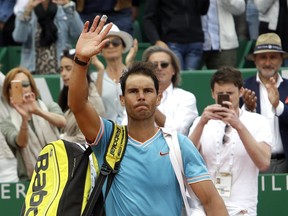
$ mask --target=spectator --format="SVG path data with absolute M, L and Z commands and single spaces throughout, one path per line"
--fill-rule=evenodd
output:
M 273 132 L 273 141 L 274 147 L 272 150 L 271 163 L 270 167 L 265 173 L 288 173 L 288 80 L 283 78 L 278 72 L 282 64 L 283 60 L 287 58 L 288 54 L 282 49 L 280 37 L 274 33 L 267 33 L 259 36 L 256 42 L 254 53 L 247 56 L 247 59 L 254 61 L 257 69 L 257 73 L 256 75 L 245 80 L 244 85 L 247 89 L 242 97 L 248 110 L 255 111 L 260 114 L 265 116 L 268 120 Z
M 2 92 L 3 84 L 5 77 L 5 76 L 1 71 L 0 73 L 0 96 L 1 94 L 0 101 L 0 119 L 4 119 L 9 116 L 10 110 L 10 108 L 8 104 L 3 96 Z
M 0 183 L 7 182 L 15 182 L 19 181 L 19 179 L 17 173 L 17 160 L 8 145 L 0 129 L 0 150 L 1 148 L 0 155 Z M 0 121 L 3 121 L 7 116 L 8 118 L 8 111 L 7 104 L 4 100 L 3 102 L 2 92 L 3 82 L 5 78 L 5 77 L 0 71 L 0 93 L 1 97 L 0 104 Z
M 223 0 L 219 1 L 215 0 L 210 0 L 210 6 L 207 15 L 202 17 L 202 25 L 205 37 L 203 58 L 203 62 L 207 67 L 209 69 L 217 69 L 223 65 L 227 65 L 236 67 L 237 59 L 237 49 L 239 45 L 233 16 L 239 15 L 245 12 L 245 0 L 240 0 L 236 1 L 232 0 Z
M 83 26 L 82 21 L 78 13 L 74 10 L 75 3 L 68 0 L 57 1 L 57 5 L 54 1 L 29 0 L 24 9 L 21 6 L 16 16 L 15 28 L 13 32 L 13 37 L 15 41 L 22 43 L 21 58 L 20 65 L 26 68 L 34 74 L 53 74 L 58 73 L 58 69 L 60 65 L 60 57 L 62 50 L 70 46 L 79 35 Z
M 168 146 L 164 139 L 162 131 L 154 125 L 154 114 L 156 107 L 160 103 L 161 97 L 159 93 L 159 83 L 151 64 L 141 62 L 131 66 L 121 77 L 121 87 L 122 91 L 121 102 L 126 108 L 128 116 L 128 142 L 124 157 L 121 163 L 120 169 L 114 180 L 109 193 L 106 199 L 105 208 L 107 216 L 122 215 L 181 215 L 182 204 L 180 188 L 168 156 L 159 156 L 160 151 L 168 152 Z M 99 25 L 99 16 L 97 16 L 89 30 L 87 22 L 76 44 L 76 57 L 78 60 L 74 66 L 69 85 L 69 105 L 76 118 L 80 128 L 87 140 L 92 146 L 94 152 L 99 160 L 100 165 L 103 161 L 103 155 L 107 146 L 108 141 L 111 137 L 112 122 L 100 117 L 96 111 L 91 106 L 88 101 L 86 75 L 88 67 L 83 64 L 88 63 L 90 58 L 98 53 L 108 40 L 105 38 L 113 24 L 108 24 L 107 28 L 99 34 L 107 19 L 103 16 Z M 191 187 L 202 202 L 207 214 L 222 215 L 228 215 L 224 204 L 207 174 L 205 166 L 197 150 L 189 140 L 184 135 L 178 134 L 183 157 L 185 174 Z M 159 175 L 160 171 L 164 175 Z
M 210 83 L 212 96 L 216 103 L 219 102 L 218 95 L 226 92 L 230 97 L 229 101 L 224 102 L 229 108 L 216 104 L 210 105 L 205 108 L 201 117 L 196 119 L 191 129 L 190 138 L 200 151 L 207 165 L 210 174 L 218 191 L 224 200 L 227 209 L 230 215 L 242 215 L 257 216 L 258 186 L 258 178 L 259 170 L 263 171 L 269 167 L 271 153 L 272 133 L 266 118 L 258 114 L 249 112 L 243 109 L 239 109 L 239 100 L 243 91 L 243 82 L 241 72 L 231 67 L 222 67 L 213 74 Z
M 7 143 L 1 131 L 0 132 L 0 149 L 1 147 L 0 156 L 0 183 L 9 182 L 18 182 L 19 180 L 17 173 L 17 160 L 14 155 Z
M 64 113 L 67 123 L 65 127 L 62 130 L 61 138 L 65 139 L 71 142 L 76 142 L 80 143 L 85 144 L 85 139 L 79 128 L 75 118 L 68 106 L 68 93 L 70 77 L 73 67 L 74 61 L 75 49 L 71 49 L 69 50 L 64 50 L 61 59 L 60 74 L 64 85 L 61 91 L 59 96 L 58 103 Z M 97 112 L 101 116 L 105 115 L 105 110 L 103 102 L 96 88 L 96 85 L 92 81 L 89 74 L 87 74 L 87 81 L 89 84 L 89 100 Z
M 209 0 L 194 0 L 184 1 L 172 0 L 168 1 L 152 0 L 146 0 L 143 21 L 144 30 L 148 38 L 151 43 L 166 48 L 170 48 L 176 55 L 179 59 L 182 70 L 200 69 L 203 50 L 204 35 L 202 30 L 201 15 L 205 15 L 207 13 L 209 6 Z
M 178 87 L 180 83 L 180 68 L 178 60 L 174 53 L 169 49 L 158 46 L 152 46 L 147 48 L 143 54 L 143 61 L 148 62 L 152 62 L 156 67 L 156 75 L 159 81 L 159 91 L 161 92 L 162 96 L 160 105 L 156 108 L 155 115 L 155 122 L 159 127 L 172 128 L 185 135 L 188 135 L 189 130 L 194 120 L 198 116 L 198 112 L 196 104 L 196 99 L 193 94 Z M 127 118 L 125 118 L 125 124 L 127 124 Z
M 95 68 L 100 68 L 100 72 L 98 72 L 94 78 L 96 82 L 97 89 L 102 98 L 105 108 L 105 113 L 104 117 L 118 123 L 122 123 L 124 107 L 121 105 L 119 96 L 121 95 L 121 90 L 119 84 L 119 80 L 122 74 L 126 69 L 127 64 L 133 60 L 137 52 L 138 46 L 137 40 L 134 40 L 134 45 L 132 36 L 126 32 L 122 31 L 114 24 L 107 36 L 109 40 L 105 45 L 103 49 L 101 54 L 106 64 L 106 67 L 103 71 L 104 66 L 99 60 Z M 123 62 L 123 54 L 129 52 L 126 58 L 126 65 Z
M 96 15 L 100 15 L 100 16 L 104 14 L 108 16 L 108 22 L 113 22 L 120 30 L 128 33 L 132 35 L 133 31 L 133 22 L 136 18 L 138 14 L 138 9 L 140 2 L 140 0 L 97 0 L 90 1 L 88 0 L 76 0 L 77 9 L 83 21 L 84 22 L 89 21 L 91 24 Z
M 39 98 L 39 94 L 34 80 L 29 70 L 17 67 L 10 70 L 6 75 L 3 85 L 3 95 L 8 103 L 11 105 L 11 109 L 10 116 L 3 121 L 0 122 L 0 129 L 6 140 L 9 146 L 16 155 L 18 166 L 18 176 L 20 180 L 26 180 L 30 179 L 39 153 L 44 145 L 52 141 L 59 139 L 59 133 L 58 128 L 65 127 L 66 121 L 60 108 L 57 103 L 53 102 L 50 104 L 44 104 Z M 16 104 L 11 96 L 11 80 L 21 80 L 23 88 L 23 102 L 19 104 Z
M 287 0 L 254 0 L 256 6 L 259 12 L 259 35 L 266 33 L 274 33 L 278 34 L 282 41 L 282 46 L 284 51 L 288 53 L 288 40 L 287 42 L 288 34 L 288 30 L 287 32 L 288 24 L 288 9 Z M 288 60 L 284 60 L 283 62 L 283 66 L 287 67 L 288 65 Z
M 19 43 L 16 43 L 13 38 L 12 35 L 13 30 L 14 28 L 15 16 L 13 12 L 13 9 L 16 2 L 16 0 L 0 0 L 0 47 L 3 46 L 8 46 L 19 45 Z

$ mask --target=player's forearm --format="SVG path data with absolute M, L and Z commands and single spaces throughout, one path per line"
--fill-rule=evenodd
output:
M 83 66 L 76 63 L 74 63 L 73 70 L 69 81 L 68 102 L 69 107 L 72 111 L 74 113 L 80 111 L 84 109 L 88 102 L 88 98 L 89 88 L 87 80 L 86 75 L 88 68 L 88 64 L 87 66 Z

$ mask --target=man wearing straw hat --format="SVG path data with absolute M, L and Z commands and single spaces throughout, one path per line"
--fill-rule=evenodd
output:
M 248 55 L 247 59 L 255 62 L 257 70 L 256 76 L 251 77 L 245 80 L 244 87 L 247 88 L 242 96 L 246 109 L 259 113 L 267 117 L 269 121 L 273 134 L 273 144 L 270 168 L 265 172 L 270 173 L 288 173 L 288 80 L 283 78 L 279 72 L 284 59 L 288 58 L 288 53 L 283 51 L 280 37 L 274 33 L 267 33 L 259 36 L 256 42 L 256 45 L 253 54 Z

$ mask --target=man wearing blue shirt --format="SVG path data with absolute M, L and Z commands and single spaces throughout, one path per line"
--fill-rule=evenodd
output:
M 155 111 L 161 100 L 158 80 L 154 73 L 154 67 L 149 63 L 136 63 L 122 76 L 121 81 L 122 94 L 120 98 L 122 104 L 125 105 L 128 117 L 128 143 L 120 169 L 112 185 L 106 201 L 106 215 L 175 215 L 180 215 L 183 203 L 179 185 L 169 158 L 169 150 L 161 129 L 155 126 Z M 87 21 L 77 43 L 75 62 L 69 85 L 69 106 L 74 114 L 78 124 L 86 139 L 92 146 L 94 153 L 98 156 L 99 164 L 103 163 L 102 158 L 111 135 L 112 123 L 100 117 L 88 102 L 88 86 L 86 82 L 86 75 L 90 58 L 100 52 L 108 39 L 103 40 L 111 28 L 111 23 L 101 32 L 107 17 L 103 16 L 98 26 L 99 16 L 97 16 L 90 28 Z M 228 215 L 223 201 L 220 197 L 211 180 L 203 160 L 196 149 L 187 137 L 177 134 L 182 154 L 185 176 L 192 189 L 203 205 L 207 215 Z

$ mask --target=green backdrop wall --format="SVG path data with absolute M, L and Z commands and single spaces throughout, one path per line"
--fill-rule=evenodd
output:
M 197 100 L 197 107 L 200 114 L 203 110 L 207 105 L 214 103 L 214 102 L 211 96 L 210 83 L 210 79 L 215 70 L 197 70 L 193 71 L 183 71 L 181 74 L 182 81 L 180 87 L 188 91 L 192 92 L 195 96 Z M 45 92 L 44 86 L 47 84 L 52 97 L 54 101 L 57 101 L 61 86 L 60 76 L 57 74 L 55 75 L 34 75 L 35 79 L 44 81 L 45 79 L 46 83 L 41 82 L 38 86 L 41 92 Z M 244 78 L 255 75 L 257 69 L 251 68 L 249 69 L 241 69 Z
M 259 179 L 258 189 L 259 193 L 258 200 L 258 216 L 286 216 L 288 211 L 288 204 L 287 206 L 288 198 L 288 174 L 260 174 L 258 179 Z M 7 216 L 19 216 L 24 201 L 25 193 L 27 190 L 30 182 L 20 182 L 18 183 L 4 183 L 0 184 L 0 215 Z

